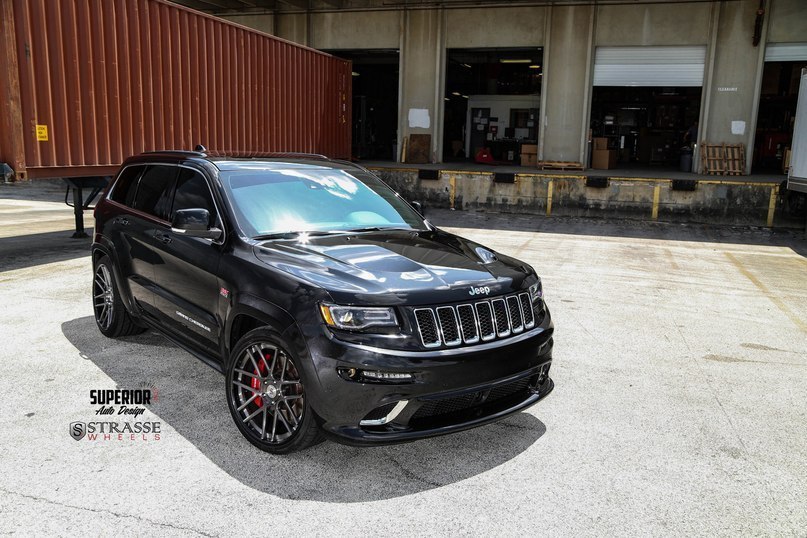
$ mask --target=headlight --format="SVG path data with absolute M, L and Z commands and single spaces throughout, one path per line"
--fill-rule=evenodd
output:
M 530 286 L 529 290 L 531 299 L 532 299 L 533 303 L 536 303 L 543 299 L 543 295 L 542 282 L 539 276 L 538 282 Z
M 374 326 L 381 327 L 394 327 L 398 325 L 394 310 L 388 307 L 358 307 L 321 304 L 320 309 L 323 318 L 328 326 L 340 329 L 351 330 L 359 330 Z

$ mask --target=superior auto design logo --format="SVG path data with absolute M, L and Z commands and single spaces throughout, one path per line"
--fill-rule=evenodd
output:
M 93 389 L 89 391 L 89 404 L 96 407 L 94 413 L 99 420 L 70 422 L 69 431 L 72 438 L 78 441 L 85 440 L 98 442 L 119 441 L 159 441 L 161 437 L 161 422 L 141 420 L 148 406 L 157 400 L 158 392 L 154 387 L 147 388 L 125 389 Z M 149 386 L 143 382 L 140 386 Z

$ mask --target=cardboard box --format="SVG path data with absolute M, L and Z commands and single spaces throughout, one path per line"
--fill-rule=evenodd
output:
M 593 143 L 593 150 L 608 150 L 608 137 L 596 137 L 592 139 Z
M 525 154 L 537 154 L 537 145 L 533 144 L 522 144 L 521 147 L 520 151 L 522 155 Z
M 615 168 L 617 161 L 617 150 L 599 150 L 595 149 L 592 153 L 592 158 L 591 169 L 608 169 Z
M 537 145 L 533 144 L 522 144 L 520 150 L 520 154 L 521 166 L 537 167 Z

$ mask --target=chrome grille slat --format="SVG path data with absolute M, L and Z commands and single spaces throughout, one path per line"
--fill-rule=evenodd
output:
M 479 342 L 479 324 L 474 311 L 474 307 L 470 304 L 463 304 L 456 307 L 458 317 L 464 343 L 469 344 Z
M 419 307 L 414 309 L 416 327 L 424 347 L 433 348 L 444 346 L 457 346 L 461 344 L 475 344 L 522 333 L 535 327 L 536 320 L 530 295 L 525 292 L 496 297 L 462 304 L 431 307 Z
M 427 348 L 439 347 L 441 345 L 437 322 L 434 312 L 431 308 L 421 308 L 413 310 L 421 338 L 422 345 Z
M 524 324 L 525 329 L 532 329 L 535 324 L 535 320 L 533 308 L 531 299 L 528 293 L 522 293 L 518 295 L 521 304 L 521 308 Z
M 500 337 L 507 337 L 511 332 L 510 328 L 511 326 L 507 308 L 504 299 L 499 298 L 491 300 L 491 304 L 494 315 L 494 324 L 496 328 L 497 335 Z
M 475 304 L 475 308 L 480 332 L 480 336 L 483 341 L 488 341 L 493 339 L 496 337 L 496 333 L 491 306 L 488 301 L 482 301 Z
M 518 334 L 524 330 L 524 326 L 522 316 L 521 306 L 517 296 L 507 296 L 506 301 L 511 329 L 514 334 Z
M 454 308 L 449 306 L 439 307 L 436 310 L 439 323 L 440 332 L 442 336 L 443 343 L 448 346 L 459 345 L 462 341 L 458 319 Z

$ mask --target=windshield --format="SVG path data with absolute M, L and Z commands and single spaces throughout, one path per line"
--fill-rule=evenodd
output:
M 407 205 L 398 195 L 372 174 L 356 171 L 349 172 L 340 169 L 304 167 L 282 170 L 248 169 L 221 172 L 220 177 L 232 201 L 239 225 L 245 234 L 252 237 L 298 232 L 322 232 L 385 228 L 423 229 L 423 218 Z

